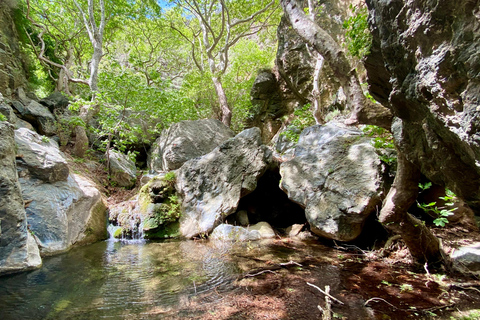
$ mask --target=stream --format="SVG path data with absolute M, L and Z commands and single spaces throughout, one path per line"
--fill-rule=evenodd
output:
M 292 258 L 295 252 L 267 245 L 261 242 L 231 243 L 208 241 L 172 241 L 156 242 L 134 241 L 104 241 L 92 245 L 75 248 L 64 254 L 45 258 L 43 266 L 38 270 L 0 277 L 0 295 L 2 320 L 13 319 L 89 319 L 140 318 L 145 315 L 180 306 L 192 296 L 212 290 L 225 292 L 229 290 L 237 276 L 249 270 L 262 264 L 241 256 L 246 254 L 266 260 L 284 262 Z

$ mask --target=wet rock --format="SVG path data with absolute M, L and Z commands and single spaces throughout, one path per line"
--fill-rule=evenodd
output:
M 233 132 L 218 120 L 210 119 L 192 121 L 183 121 L 174 124 L 168 129 L 163 131 L 160 137 L 156 140 L 151 149 L 151 153 L 149 161 L 149 165 L 150 172 L 158 172 L 175 170 L 181 167 L 187 160 L 202 156 L 210 152 L 215 148 L 228 139 L 234 136 Z
M 443 0 L 434 2 L 367 0 L 370 16 L 369 22 L 373 37 L 371 52 L 365 63 L 371 93 L 377 100 L 390 109 L 395 116 L 392 126 L 392 131 L 398 148 L 408 160 L 414 163 L 428 179 L 439 185 L 446 186 L 463 199 L 475 211 L 480 210 L 480 165 L 478 160 L 480 156 L 480 59 L 478 43 L 480 43 L 480 8 L 477 1 L 463 0 L 455 1 Z
M 329 123 L 323 126 L 313 126 L 304 130 L 301 135 L 292 160 L 282 163 L 279 170 L 282 176 L 281 187 L 288 195 L 291 200 L 305 207 L 305 214 L 313 233 L 323 237 L 343 241 L 350 241 L 359 236 L 366 218 L 381 204 L 381 197 L 383 193 L 383 173 L 385 168 L 371 143 L 369 138 L 363 136 L 359 130 L 346 128 L 334 123 Z
M 258 231 L 262 239 L 273 238 L 276 236 L 275 232 L 268 222 L 259 222 L 259 223 L 249 226 L 248 230 L 249 229 L 251 231 Z
M 46 137 L 42 137 L 38 134 L 25 128 L 21 128 L 15 131 L 15 141 L 17 148 L 17 165 L 18 167 L 27 169 L 29 174 L 46 182 L 52 183 L 58 181 L 66 181 L 69 174 L 69 169 L 67 165 L 67 162 L 62 152 L 59 150 L 58 145 L 54 140 Z
M 68 176 L 68 180 L 48 183 L 36 178 L 19 178 L 23 197 L 29 204 L 26 209 L 28 224 L 40 248 L 42 255 L 49 255 L 66 251 L 76 244 L 92 243 L 106 238 L 106 207 L 98 190 L 89 182 L 80 176 L 75 174 Z
M 0 122 L 0 230 L 0 274 L 29 270 L 35 268 L 40 267 L 42 263 L 38 247 L 28 229 L 25 209 L 17 174 L 15 163 L 15 153 L 14 130 L 13 125 L 6 122 Z
M 259 240 L 262 238 L 260 232 L 257 230 L 252 230 L 240 226 L 236 226 L 225 224 L 221 224 L 215 228 L 211 234 L 209 238 L 214 240 L 233 241 L 250 241 Z
M 271 153 L 266 146 L 262 145 L 259 128 L 253 128 L 245 130 L 202 157 L 189 160 L 177 171 L 176 188 L 182 197 L 182 216 L 180 220 L 180 228 L 182 235 L 188 238 L 203 234 L 208 234 L 229 215 L 236 211 L 240 198 L 250 193 L 256 188 L 258 180 L 263 174 L 271 162 Z
M 128 156 L 122 153 L 113 150 L 109 150 L 110 168 L 110 178 L 117 186 L 129 188 L 133 187 L 135 184 L 137 176 L 137 170 L 134 162 L 128 158 Z

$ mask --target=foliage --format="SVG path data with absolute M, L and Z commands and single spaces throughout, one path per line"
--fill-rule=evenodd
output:
M 446 188 L 446 197 L 438 197 L 445 202 L 445 206 L 439 207 L 436 206 L 436 202 L 432 202 L 427 204 L 423 203 L 418 203 L 417 201 L 417 206 L 428 214 L 436 216 L 433 222 L 436 226 L 444 227 L 449 221 L 448 221 L 447 217 L 453 215 L 453 212 L 458 208 L 451 208 L 454 204 L 456 196 L 453 192 Z M 431 185 L 431 183 L 426 183 L 425 185 L 419 184 L 419 187 L 423 190 L 428 189 Z
M 158 224 L 163 224 L 176 221 L 180 218 L 181 213 L 179 199 L 177 195 L 173 194 L 168 197 L 168 198 L 163 204 L 160 208 L 160 216 L 162 221 Z
M 44 143 L 49 143 L 50 141 L 50 139 L 46 136 L 41 136 L 41 141 Z
M 2 114 L 0 114 L 0 121 L 7 121 L 8 120 L 6 116 Z
M 310 126 L 315 124 L 315 119 L 314 119 L 310 104 L 307 104 L 302 107 L 295 110 L 294 113 L 294 117 L 286 129 L 286 130 L 281 133 L 281 135 L 286 137 L 289 140 L 296 143 L 298 142 L 301 131 L 306 128 Z
M 393 138 L 392 134 L 383 128 L 377 126 L 371 125 L 367 125 L 363 130 L 364 134 L 368 136 L 373 138 L 371 143 L 377 150 L 381 151 L 389 149 L 394 149 L 395 147 L 393 142 Z M 387 153 L 381 153 L 379 156 L 381 161 L 386 162 L 389 166 L 395 163 L 397 159 L 393 154 Z
M 163 180 L 169 184 L 169 185 L 173 185 L 175 183 L 176 179 L 176 175 L 174 171 L 168 171 L 163 178 Z
M 360 59 L 369 54 L 371 46 L 372 40 L 372 36 L 368 28 L 368 13 L 366 7 L 361 7 L 350 5 L 350 9 L 353 15 L 343 22 L 343 27 L 346 31 L 346 39 L 347 47 L 349 54 Z

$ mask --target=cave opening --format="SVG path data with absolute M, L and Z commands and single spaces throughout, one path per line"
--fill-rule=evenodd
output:
M 273 228 L 286 228 L 294 224 L 305 224 L 307 221 L 305 215 L 305 210 L 299 205 L 291 201 L 285 192 L 281 190 L 279 186 L 281 177 L 278 167 L 269 170 L 260 178 L 257 184 L 257 188 L 251 193 L 240 199 L 237 212 L 244 210 L 248 215 L 249 224 L 254 224 L 263 221 L 268 222 Z

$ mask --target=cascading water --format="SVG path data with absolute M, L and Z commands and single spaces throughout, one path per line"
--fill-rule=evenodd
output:
M 132 203 L 128 205 L 128 215 L 126 215 L 126 219 L 119 225 L 110 224 L 107 229 L 110 236 L 108 240 L 112 241 L 133 242 L 139 242 L 141 243 L 145 241 L 144 237 L 144 233 L 143 229 L 144 223 L 143 215 L 136 210 L 135 211 L 135 207 L 136 202 L 132 202 Z

